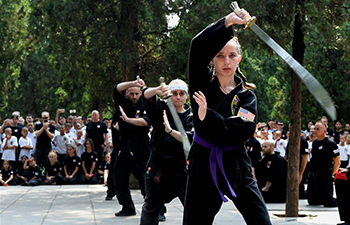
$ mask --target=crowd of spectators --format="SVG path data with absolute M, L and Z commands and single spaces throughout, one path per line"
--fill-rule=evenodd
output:
M 111 127 L 110 119 L 107 118 L 100 120 L 99 112 L 95 110 L 91 113 L 92 116 L 87 118 L 85 123 L 82 116 L 73 115 L 65 116 L 65 110 L 58 108 L 55 120 L 51 120 L 48 112 L 42 112 L 40 118 L 34 118 L 30 113 L 24 119 L 17 110 L 8 118 L 4 119 L 0 129 L 1 138 L 0 139 L 0 183 L 4 186 L 13 185 L 34 186 L 42 184 L 75 184 L 79 183 L 84 184 L 107 184 L 107 180 L 110 160 L 110 154 L 113 150 Z

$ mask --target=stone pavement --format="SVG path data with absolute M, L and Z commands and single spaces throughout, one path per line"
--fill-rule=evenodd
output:
M 106 187 L 99 185 L 68 185 L 60 186 L 50 185 L 33 187 L 19 186 L 0 187 L 0 225 L 18 225 L 63 224 L 106 225 L 110 224 L 119 225 L 138 225 L 143 201 L 143 199 L 139 190 L 132 190 L 132 195 L 137 211 L 137 215 L 129 217 L 115 217 L 114 213 L 120 210 L 120 206 L 115 198 L 111 201 L 104 201 L 105 195 Z M 299 200 L 299 214 L 304 214 L 306 217 L 292 218 L 285 218 L 281 217 L 285 212 L 285 204 L 267 204 L 273 225 L 299 225 L 303 224 L 314 225 L 334 225 L 340 222 L 337 208 L 325 208 L 321 206 L 309 206 L 305 200 Z M 231 202 L 224 203 L 213 224 L 220 225 L 244 225 L 245 223 L 242 217 Z M 167 205 L 166 221 L 159 224 L 163 225 L 182 225 L 182 206 L 179 200 L 176 199 Z

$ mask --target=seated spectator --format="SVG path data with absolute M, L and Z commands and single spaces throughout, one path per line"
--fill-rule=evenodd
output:
M 87 139 L 85 143 L 85 147 L 86 151 L 82 153 L 81 157 L 82 171 L 80 179 L 80 183 L 87 184 L 97 184 L 98 182 L 96 166 L 96 164 L 98 160 L 98 156 L 96 152 L 94 151 L 94 147 L 93 143 L 91 139 Z
M 61 185 L 63 182 L 63 178 L 62 173 L 63 169 L 61 164 L 57 159 L 57 154 L 55 150 L 53 150 L 49 153 L 48 157 L 50 162 L 44 165 L 45 171 L 45 178 L 46 178 L 43 184 L 56 184 Z
M 20 185 L 21 184 L 26 182 L 26 180 L 24 176 L 24 169 L 25 171 L 24 167 L 25 163 L 28 159 L 28 158 L 30 158 L 25 155 L 24 154 L 21 158 L 21 161 L 20 161 L 17 169 L 16 172 L 15 180 L 16 184 Z
M 67 147 L 70 143 L 70 139 L 68 135 L 65 132 L 65 125 L 61 125 L 59 129 L 60 134 L 54 136 L 52 142 L 54 145 L 55 146 L 58 157 L 58 161 L 61 163 L 63 163 L 63 161 L 67 154 Z
M 14 172 L 8 160 L 5 160 L 3 163 L 3 165 L 0 171 L 0 184 L 3 186 L 15 185 L 14 176 Z
M 279 155 L 274 153 L 274 143 L 271 141 L 265 141 L 262 145 L 263 158 L 253 165 L 253 173 L 256 179 L 264 199 L 268 203 L 281 203 L 286 201 L 286 195 L 287 173 L 287 161 Z
M 67 155 L 64 159 L 63 163 L 64 177 L 64 183 L 69 184 L 77 184 L 79 180 L 79 167 L 81 166 L 81 162 L 80 158 L 76 155 L 76 148 L 72 145 L 68 145 L 67 150 Z
M 36 186 L 41 184 L 43 180 L 42 173 L 42 169 L 38 166 L 34 157 L 30 157 L 32 158 L 26 160 L 23 169 L 24 167 L 24 173 L 25 183 L 20 184 L 23 186 Z
M 98 173 L 98 178 L 99 184 L 105 184 L 103 185 L 107 186 L 107 182 L 110 168 L 111 157 L 110 154 L 107 154 L 106 153 L 104 162 L 99 166 Z
M 31 152 L 33 148 L 33 145 L 31 140 L 28 136 L 27 138 L 28 132 L 28 128 L 24 127 L 23 126 L 21 133 L 22 133 L 22 137 L 20 137 L 19 141 L 19 145 L 21 150 L 20 153 L 19 158 L 20 160 L 22 156 L 25 155 L 29 158 L 31 156 Z

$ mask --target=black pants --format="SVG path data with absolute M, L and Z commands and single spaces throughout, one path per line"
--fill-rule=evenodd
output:
M 145 176 L 146 195 L 145 202 L 142 208 L 141 219 L 140 225 L 155 225 L 159 224 L 158 216 L 162 213 L 165 213 L 166 209 L 164 205 L 169 202 L 178 197 L 182 204 L 184 204 L 184 200 L 186 184 L 186 175 L 183 170 L 178 172 L 176 176 L 170 176 L 166 178 L 166 181 L 162 180 L 162 171 L 155 171 L 155 173 L 148 171 Z M 166 171 L 164 175 L 166 177 Z M 160 179 L 155 178 L 156 176 Z
M 39 165 L 41 167 L 49 162 L 48 155 L 51 150 L 51 147 L 47 148 L 40 148 L 36 147 L 35 153 L 35 157 L 37 165 Z
M 342 221 L 344 221 L 348 223 L 350 222 L 350 204 L 349 206 L 350 200 L 350 191 L 349 193 L 350 187 L 350 175 L 347 175 L 348 179 L 347 181 L 341 180 L 336 180 L 335 182 L 335 186 L 338 202 L 338 208 L 341 222 Z
M 248 157 L 244 151 L 236 148 L 234 151 L 228 151 L 223 153 L 223 163 L 226 175 L 237 196 L 233 197 L 230 192 L 226 181 L 221 174 L 217 166 L 217 174 L 218 182 L 221 192 L 234 202 L 236 207 L 243 216 L 247 225 L 271 225 L 271 223 L 265 203 L 256 183 L 251 173 L 251 168 Z M 191 148 L 190 157 L 190 167 L 186 190 L 183 225 L 194 225 L 194 224 L 209 225 L 213 224 L 214 218 L 219 211 L 223 202 L 217 188 L 214 183 L 211 174 L 209 161 L 210 149 L 196 149 L 197 145 L 195 142 Z
M 135 156 L 118 156 L 115 162 L 113 172 L 113 176 L 115 188 L 115 192 L 120 205 L 122 205 L 122 210 L 131 213 L 135 212 L 135 207 L 130 193 L 129 182 L 130 174 L 133 174 L 136 179 L 138 180 L 141 192 L 144 197 L 145 195 L 145 190 L 144 179 L 143 175 L 147 161 L 147 159 L 140 159 Z
M 309 175 L 307 193 L 308 203 L 311 205 L 324 205 L 333 204 L 336 200 L 333 196 L 334 191 L 333 188 L 333 183 L 332 172 L 330 171 L 325 171 L 323 172 L 310 172 Z

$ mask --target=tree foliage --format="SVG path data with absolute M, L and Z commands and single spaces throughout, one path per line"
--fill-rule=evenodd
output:
M 191 0 L 142 0 L 114 0 L 110 1 L 98 0 L 68 1 L 40 0 L 0 0 L 0 41 L 1 45 L 0 58 L 0 81 L 3 87 L 0 91 L 1 103 L 5 104 L 1 111 L 6 116 L 16 110 L 37 115 L 45 109 L 53 113 L 59 108 L 76 109 L 78 114 L 85 116 L 94 108 L 110 115 L 113 111 L 112 87 L 118 82 L 133 79 L 139 74 L 151 86 L 157 85 L 158 77 L 165 76 L 167 82 L 175 78 L 187 79 L 188 52 L 191 39 L 209 24 L 221 18 L 230 12 L 228 0 L 195 1 Z M 345 121 L 350 121 L 349 108 L 349 87 L 346 82 L 350 80 L 349 33 L 350 28 L 349 3 L 339 0 L 329 0 L 313 1 L 303 0 L 305 7 L 302 11 L 303 28 L 305 45 L 304 66 L 317 78 L 330 94 L 336 105 L 339 117 Z M 244 31 L 240 25 L 234 27 L 243 49 L 243 57 L 240 67 L 247 76 L 249 81 L 257 85 L 255 92 L 258 98 L 259 120 L 264 121 L 272 117 L 289 121 L 290 87 L 290 69 L 282 60 L 250 31 Z M 295 7 L 295 1 L 277 0 L 258 1 L 254 0 L 243 0 L 238 3 L 258 18 L 257 24 L 292 55 L 293 34 Z M 310 119 L 316 120 L 325 113 L 303 86 L 302 113 L 303 125 Z M 171 14 L 177 16 L 180 21 L 173 27 L 169 27 L 167 19 Z

